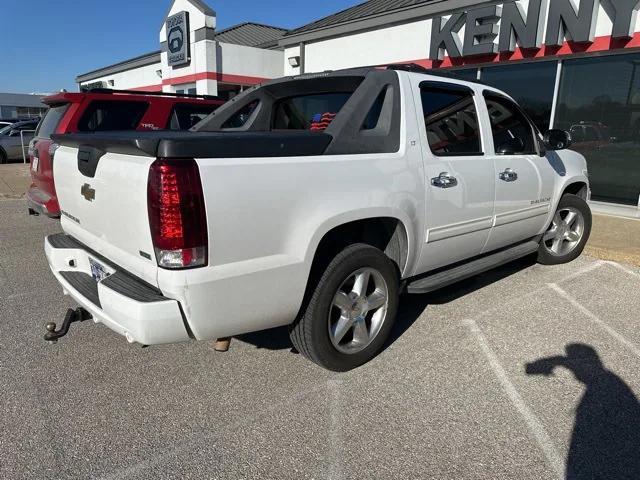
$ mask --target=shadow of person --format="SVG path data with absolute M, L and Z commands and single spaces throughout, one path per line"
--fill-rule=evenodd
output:
M 566 346 L 566 355 L 541 359 L 526 365 L 526 374 L 531 375 L 541 375 L 550 376 L 557 367 L 565 368 L 572 372 L 577 380 L 585 385 L 586 389 L 578 407 L 567 460 L 566 480 L 596 480 L 640 479 L 640 403 L 628 385 L 617 375 L 605 368 L 597 352 L 593 347 L 582 344 L 571 344 Z

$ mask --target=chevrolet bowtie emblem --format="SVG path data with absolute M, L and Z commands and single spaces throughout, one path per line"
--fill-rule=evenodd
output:
M 90 185 L 88 184 L 84 184 L 81 188 L 81 194 L 87 201 L 91 202 L 96 199 L 95 198 L 95 189 L 92 189 Z

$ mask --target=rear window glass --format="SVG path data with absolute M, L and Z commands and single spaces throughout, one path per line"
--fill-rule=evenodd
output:
M 169 122 L 168 129 L 173 130 L 187 130 L 191 128 L 215 111 L 217 107 L 216 105 L 208 105 L 188 104 L 182 103 L 184 104 L 177 104 L 173 109 Z
M 69 104 L 61 104 L 63 105 L 51 106 L 40 123 L 37 129 L 36 136 L 42 138 L 50 138 L 51 136 L 56 130 L 61 120 L 69 107 Z
M 122 101 L 93 101 L 86 110 L 82 116 L 78 125 L 78 130 L 82 132 L 108 131 L 121 130 L 135 130 L 139 124 L 148 107 L 148 103 L 144 102 Z
M 334 93 L 315 94 L 293 97 L 282 100 L 276 103 L 274 110 L 274 115 L 272 127 L 275 130 L 304 130 L 321 132 L 327 129 L 337 115 L 353 94 L 352 92 L 338 92 Z

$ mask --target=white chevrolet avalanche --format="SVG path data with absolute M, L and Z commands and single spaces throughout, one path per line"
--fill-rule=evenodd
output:
M 572 141 L 568 133 L 554 129 L 542 135 L 521 108 L 506 94 L 485 85 L 426 74 L 407 65 L 384 69 L 358 69 L 275 80 L 242 93 L 188 132 L 117 132 L 59 135 L 54 173 L 64 233 L 46 238 L 45 250 L 52 271 L 64 290 L 80 307 L 68 313 L 60 329 L 50 322 L 46 339 L 52 342 L 67 333 L 71 322 L 92 319 L 123 335 L 128 341 L 149 345 L 195 340 L 218 340 L 280 326 L 289 326 L 293 345 L 301 354 L 329 370 L 344 371 L 363 365 L 382 350 L 393 327 L 401 291 L 418 294 L 432 291 L 530 254 L 546 265 L 570 262 L 581 254 L 591 231 L 587 166 L 584 157 L 567 149 Z

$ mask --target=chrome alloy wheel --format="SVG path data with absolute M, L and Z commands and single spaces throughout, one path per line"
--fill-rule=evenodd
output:
M 336 293 L 330 309 L 328 322 L 329 336 L 333 345 L 339 352 L 347 354 L 354 354 L 362 351 L 372 343 L 380 331 L 386 319 L 389 301 L 388 287 L 382 274 L 373 268 L 362 268 L 348 276 Z
M 554 217 L 552 224 L 547 232 L 544 236 L 543 242 L 547 251 L 554 255 L 563 256 L 570 254 L 580 244 L 585 232 L 585 220 L 581 212 L 572 207 L 567 207 L 559 210 Z

